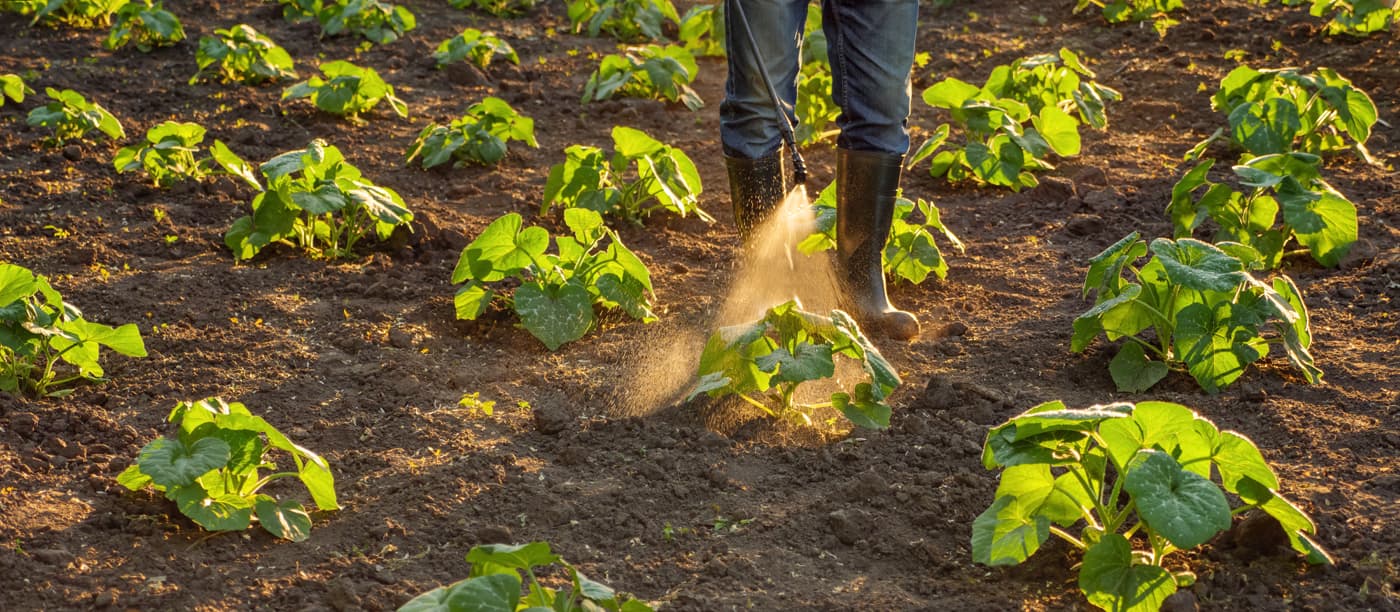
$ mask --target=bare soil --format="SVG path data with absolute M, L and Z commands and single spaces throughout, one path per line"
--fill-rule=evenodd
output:
M 1150 398 L 1181 402 L 1258 443 L 1339 563 L 1314 569 L 1292 554 L 1267 554 L 1224 535 L 1187 559 L 1201 578 L 1191 590 L 1205 609 L 1398 610 L 1400 557 L 1400 326 L 1400 202 L 1394 165 L 1400 145 L 1400 45 L 1392 33 L 1359 40 L 1325 37 L 1303 7 L 1257 6 L 1243 0 L 1197 1 L 1164 39 L 1138 25 L 1107 27 L 1096 14 L 1072 15 L 1069 3 L 976 2 L 923 12 L 918 44 L 933 60 L 917 72 L 916 93 L 946 75 L 980 83 L 997 63 L 1066 46 L 1082 51 L 1126 100 L 1110 108 L 1111 130 L 1086 133 L 1084 150 L 1026 193 L 948 185 L 914 169 L 904 180 L 907 195 L 934 200 L 968 246 L 945 281 L 893 288 L 893 298 L 925 321 L 921 338 L 881 346 L 903 375 L 891 429 L 829 436 L 757 423 L 715 427 L 694 408 L 640 391 L 681 387 L 687 370 L 641 363 L 676 331 L 705 327 L 720 305 L 738 250 L 716 130 L 725 63 L 705 58 L 696 87 L 709 106 L 697 113 L 661 102 L 625 100 L 580 106 L 577 94 L 610 40 L 569 36 L 562 3 L 550 2 L 520 20 L 498 20 L 429 0 L 406 0 L 421 24 L 403 40 L 360 52 L 356 38 L 318 38 L 314 25 L 284 23 L 275 3 L 244 0 L 166 2 L 184 20 L 188 41 L 147 54 L 102 49 L 105 32 L 29 28 L 21 17 L 0 15 L 0 72 L 36 73 L 31 86 L 77 89 L 121 118 L 131 141 L 165 119 L 194 120 L 254 162 L 325 137 L 373 180 L 398 190 L 420 216 L 414 234 L 344 263 L 311 261 L 281 247 L 235 266 L 221 236 L 253 195 L 229 178 L 162 191 L 110 167 L 117 144 L 103 142 L 48 149 L 23 117 L 43 96 L 0 108 L 0 258 L 41 272 L 94 321 L 141 324 L 150 358 L 106 358 L 111 381 L 59 399 L 0 398 L 0 609 L 381 610 L 466 575 L 465 553 L 473 544 L 543 540 L 595 577 L 673 610 L 928 610 L 1084 609 L 1068 548 L 1053 542 L 1022 567 L 995 569 L 973 565 L 968 551 L 971 520 L 990 503 L 997 480 L 977 462 L 986 428 L 1043 400 L 1079 405 Z M 1359 205 L 1362 240 L 1338 270 L 1296 261 L 1288 268 L 1309 301 L 1325 384 L 1310 387 L 1276 354 L 1215 397 L 1177 373 L 1143 397 L 1118 394 L 1108 375 L 1109 346 L 1069 354 L 1070 320 L 1088 306 L 1078 295 L 1086 259 L 1130 231 L 1167 236 L 1166 204 L 1186 149 L 1224 123 L 1207 98 L 1235 63 L 1227 51 L 1257 66 L 1333 66 L 1374 97 L 1384 119 L 1370 143 L 1386 169 L 1342 157 L 1328 161 L 1328 178 Z M 503 315 L 472 323 L 454 321 L 449 275 L 461 248 L 493 218 L 510 211 L 535 215 L 549 168 L 571 143 L 607 146 L 613 124 L 635 126 L 686 150 L 702 167 L 705 206 L 720 222 L 662 218 L 619 230 L 654 272 L 662 322 L 653 326 L 609 316 L 600 330 L 551 354 Z M 333 464 L 344 510 L 319 514 L 310 541 L 292 544 L 260 532 L 209 535 L 156 495 L 127 493 L 113 480 L 146 442 L 169 431 L 163 420 L 176 401 L 216 395 L 241 401 Z M 249 22 L 291 51 L 304 78 L 318 61 L 344 58 L 376 68 L 411 106 L 409 121 L 379 108 L 359 126 L 279 98 L 281 86 L 187 85 L 198 37 Z M 515 146 L 500 167 L 424 170 L 402 166 L 403 151 L 427 121 L 447 122 L 487 94 L 499 96 L 536 120 L 540 149 Z M 434 69 L 432 48 L 467 26 L 495 29 L 520 51 L 521 66 Z M 832 151 L 808 150 L 815 187 L 832 179 Z M 916 143 L 943 118 L 916 100 L 912 121 Z M 455 404 L 468 391 L 498 402 L 495 416 L 475 415 Z

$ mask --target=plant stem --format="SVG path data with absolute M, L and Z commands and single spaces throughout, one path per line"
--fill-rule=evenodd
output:
M 1087 545 L 1082 541 L 1054 524 L 1049 527 L 1050 532 L 1080 549 L 1081 550 L 1087 550 Z

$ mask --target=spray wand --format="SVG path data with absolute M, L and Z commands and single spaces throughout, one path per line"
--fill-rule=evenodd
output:
M 749 23 L 742 8 L 740 0 L 729 0 L 728 4 L 743 26 L 759 74 L 773 104 L 774 110 L 778 117 L 778 122 L 781 134 L 790 151 L 793 166 L 795 183 L 804 186 L 807 178 L 805 163 L 799 152 L 792 123 L 784 109 L 779 96 L 765 67 L 765 63 Z

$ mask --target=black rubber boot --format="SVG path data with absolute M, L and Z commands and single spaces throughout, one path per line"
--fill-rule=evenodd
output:
M 839 273 L 848 295 L 849 308 L 862 326 L 875 329 L 884 335 L 901 340 L 908 340 L 919 334 L 920 326 L 916 317 L 891 305 L 888 300 L 882 266 L 882 252 L 889 236 L 904 156 L 873 152 L 852 151 L 838 148 L 836 177 L 837 191 L 837 246 Z
M 726 156 L 725 160 L 728 172 L 734 218 L 742 240 L 747 243 L 754 229 L 764 222 L 786 197 L 791 187 L 784 151 L 780 148 L 767 156 L 755 159 L 750 159 Z

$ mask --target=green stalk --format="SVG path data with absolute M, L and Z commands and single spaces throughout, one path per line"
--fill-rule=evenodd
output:
M 282 472 L 271 474 L 259 480 L 247 495 L 251 495 L 255 494 L 272 481 L 283 478 L 290 477 L 297 477 L 300 475 L 295 472 Z
M 1055 535 L 1075 546 L 1077 548 L 1081 550 L 1086 550 L 1087 546 L 1083 541 L 1055 525 L 1051 525 L 1049 528 L 1051 534 Z

